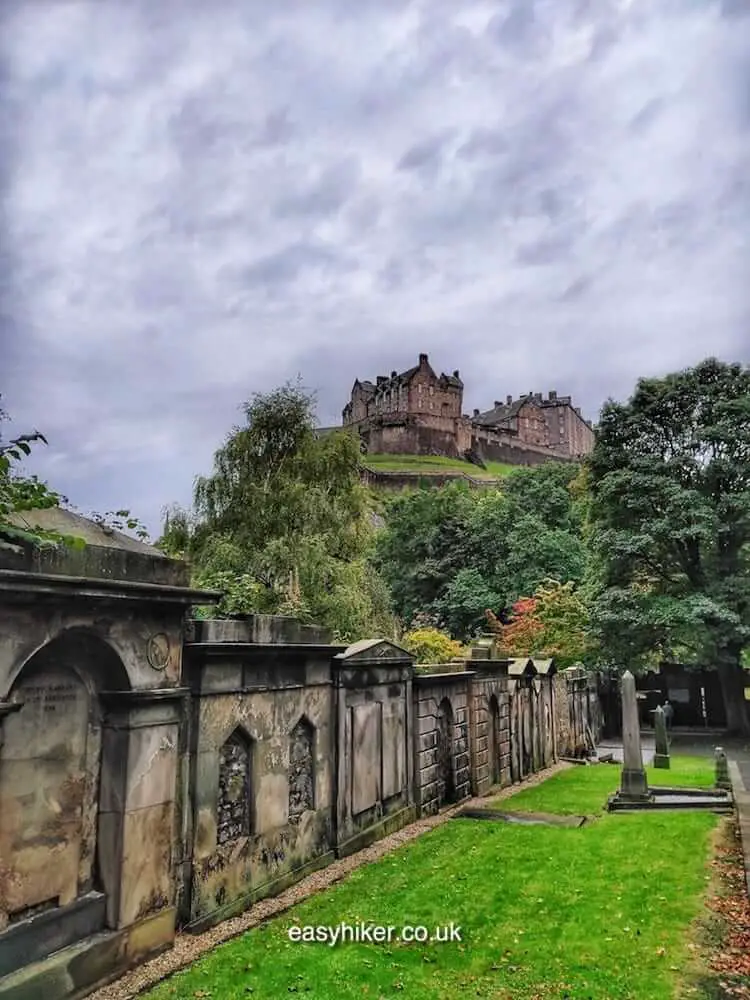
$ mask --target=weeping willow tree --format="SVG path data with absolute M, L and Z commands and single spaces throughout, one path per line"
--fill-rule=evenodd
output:
M 221 448 L 215 453 L 212 474 L 196 479 L 191 510 L 169 509 L 160 546 L 170 554 L 187 556 L 194 565 L 196 583 L 220 589 L 226 594 L 219 609 L 224 613 L 286 613 L 330 626 L 343 640 L 390 628 L 389 599 L 386 588 L 366 559 L 372 542 L 371 500 L 359 476 L 360 453 L 358 439 L 345 431 L 317 434 L 314 397 L 298 385 L 287 385 L 266 394 L 256 394 L 243 407 L 245 423 L 232 429 Z

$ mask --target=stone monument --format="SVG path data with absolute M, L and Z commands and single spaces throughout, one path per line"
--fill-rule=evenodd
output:
M 669 742 L 667 733 L 665 713 L 662 707 L 658 706 L 654 713 L 655 743 L 655 747 L 654 768 L 670 769 Z
M 643 802 L 651 800 L 643 763 L 635 680 L 631 671 L 625 671 L 621 679 L 623 756 L 623 768 L 618 799 L 623 802 Z
M 718 789 L 731 789 L 731 780 L 729 775 L 728 762 L 726 752 L 720 747 L 715 747 L 715 784 Z

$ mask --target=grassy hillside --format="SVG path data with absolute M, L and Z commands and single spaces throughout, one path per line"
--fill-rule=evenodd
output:
M 368 454 L 363 457 L 363 464 L 375 471 L 420 474 L 463 473 L 477 479 L 497 479 L 507 475 L 518 467 L 498 462 L 487 462 L 487 469 L 482 469 L 466 461 L 438 456 L 400 455 L 390 454 Z

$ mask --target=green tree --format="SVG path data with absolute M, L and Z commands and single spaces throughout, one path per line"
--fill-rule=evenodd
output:
M 385 507 L 386 528 L 377 535 L 375 564 L 390 588 L 395 611 L 404 621 L 411 622 L 415 615 L 430 612 L 457 574 L 468 565 L 469 528 L 476 497 L 466 485 L 457 482 L 440 489 L 423 489 L 390 498 Z
M 750 367 L 708 359 L 695 367 L 660 379 L 642 379 L 628 404 L 607 403 L 602 412 L 595 448 L 589 464 L 592 579 L 596 600 L 593 611 L 603 648 L 614 663 L 633 668 L 655 660 L 675 658 L 717 666 L 730 729 L 749 732 L 744 693 L 743 651 L 750 640 Z
M 586 573 L 587 554 L 582 534 L 585 490 L 580 486 L 580 467 L 571 464 L 551 463 L 531 469 L 520 469 L 507 478 L 501 489 L 473 490 L 456 483 L 438 490 L 424 490 L 394 498 L 386 508 L 386 527 L 377 540 L 377 562 L 392 591 L 395 611 L 408 622 L 420 612 L 433 616 L 456 637 L 466 639 L 484 627 L 486 609 L 500 613 L 549 577 L 579 583 Z
M 39 443 L 47 444 L 46 438 L 38 430 L 6 439 L 2 436 L 2 423 L 8 420 L 8 414 L 0 407 L 0 547 L 14 546 L 23 543 L 35 545 L 46 545 L 62 543 L 78 544 L 78 540 L 49 531 L 39 529 L 30 524 L 26 525 L 22 516 L 25 512 L 59 506 L 65 498 L 52 490 L 35 476 L 24 475 L 19 468 L 23 459 L 31 454 L 32 446 Z
M 375 629 L 393 631 L 383 588 L 366 559 L 373 540 L 369 494 L 359 481 L 360 444 L 353 435 L 343 431 L 320 436 L 315 431 L 314 398 L 298 385 L 288 385 L 267 394 L 257 394 L 244 406 L 245 426 L 234 428 L 215 455 L 212 475 L 197 479 L 192 510 L 169 509 L 160 546 L 170 554 L 188 556 L 194 564 L 196 584 L 221 587 L 226 593 L 220 612 L 290 613 L 331 627 L 342 640 L 358 637 Z

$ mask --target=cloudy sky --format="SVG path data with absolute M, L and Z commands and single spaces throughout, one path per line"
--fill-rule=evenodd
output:
M 243 399 L 297 377 L 318 393 L 321 423 L 337 423 L 353 379 L 409 366 L 425 350 L 438 370 L 462 370 L 466 411 L 529 390 L 571 392 L 592 418 L 606 396 L 627 397 L 637 376 L 671 371 L 712 354 L 750 362 L 746 255 L 750 230 L 750 14 L 746 0 L 270 0 L 2 0 L 0 7 L 0 388 L 17 430 L 39 427 L 50 439 L 32 466 L 85 511 L 129 507 L 157 531 L 163 505 L 189 499 L 194 475 L 207 470 Z

